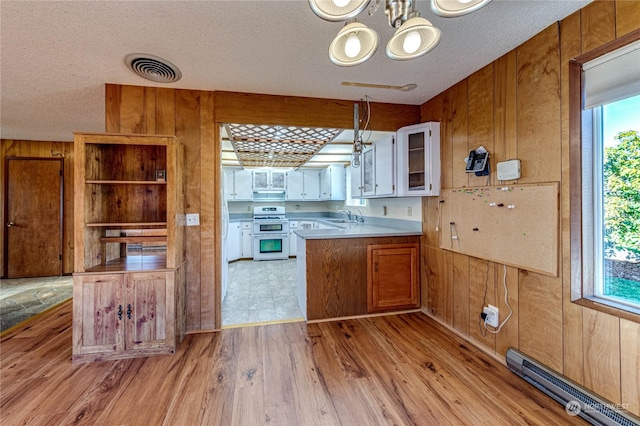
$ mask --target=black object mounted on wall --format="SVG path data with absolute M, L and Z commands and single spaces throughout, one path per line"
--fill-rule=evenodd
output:
M 474 150 L 470 151 L 469 155 L 466 160 L 466 167 L 465 171 L 468 173 L 474 173 L 478 176 L 485 176 L 489 174 L 489 153 L 483 150 L 478 152 L 480 150 Z

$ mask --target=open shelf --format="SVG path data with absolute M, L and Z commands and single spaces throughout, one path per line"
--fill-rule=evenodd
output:
M 114 185 L 167 185 L 167 181 L 159 181 L 137 180 L 86 180 L 85 183 L 88 184 Z
M 130 236 L 126 237 L 101 237 L 100 240 L 101 243 L 139 243 L 162 242 L 167 242 L 167 236 Z
M 184 149 L 174 136 L 160 135 L 74 133 L 74 253 L 73 362 L 115 359 L 173 353 L 185 332 L 183 295 L 186 291 L 184 200 L 184 180 L 183 171 Z
M 167 257 L 163 254 L 158 255 L 141 255 L 121 257 L 109 261 L 104 264 L 100 264 L 86 269 L 85 273 L 123 272 L 121 273 L 129 272 L 150 271 L 167 270 Z
M 168 222 L 108 222 L 110 223 L 102 222 L 96 222 L 94 223 L 86 223 L 85 226 L 88 227 L 111 227 L 115 228 L 122 227 L 140 227 L 157 226 L 161 226 L 166 227 Z

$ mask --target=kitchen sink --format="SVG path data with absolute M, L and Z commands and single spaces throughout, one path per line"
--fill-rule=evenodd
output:
M 345 219 L 323 219 L 324 221 L 332 223 L 352 223 L 352 221 Z

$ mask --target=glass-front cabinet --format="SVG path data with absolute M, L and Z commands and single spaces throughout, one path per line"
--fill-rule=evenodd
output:
M 397 132 L 398 143 L 397 147 L 398 151 L 398 196 L 434 196 L 439 195 L 440 187 L 440 123 L 434 122 L 428 122 L 401 128 Z
M 362 195 L 366 197 L 369 196 L 375 195 L 375 151 L 373 145 L 367 149 L 363 151 L 362 156 Z
M 268 170 L 257 170 L 253 172 L 253 190 L 256 191 L 266 190 L 277 191 L 284 191 L 286 186 L 285 183 L 285 178 L 286 174 L 284 171 Z

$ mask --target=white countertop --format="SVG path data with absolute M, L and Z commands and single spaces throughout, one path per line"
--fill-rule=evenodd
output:
M 294 230 L 295 234 L 304 239 L 329 239 L 352 238 L 383 237 L 394 236 L 421 236 L 422 232 L 418 231 L 386 226 L 376 225 L 369 225 L 365 223 L 331 223 L 328 221 L 326 223 L 336 227 L 329 229 L 314 229 L 304 230 L 300 229 Z

